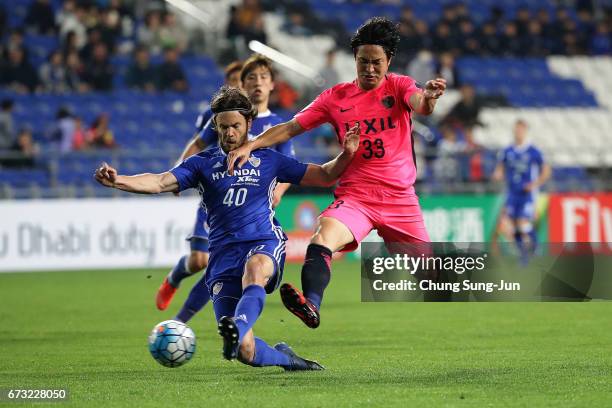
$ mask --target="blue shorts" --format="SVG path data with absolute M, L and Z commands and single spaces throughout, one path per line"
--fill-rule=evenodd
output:
M 207 222 L 207 214 L 202 207 L 199 207 L 197 213 L 196 220 L 193 232 L 186 238 L 190 243 L 190 247 L 191 251 L 209 252 L 209 228 Z
M 505 206 L 506 212 L 509 217 L 514 220 L 523 218 L 526 219 L 533 220 L 535 213 L 535 199 L 533 194 L 522 194 L 520 195 L 509 195 L 506 201 Z
M 274 271 L 272 276 L 265 287 L 266 293 L 270 294 L 279 286 L 282 280 L 285 258 L 285 240 L 269 239 L 231 244 L 214 248 L 210 253 L 210 257 L 206 275 L 206 284 L 212 299 L 217 319 L 223 316 L 233 316 L 235 307 L 242 295 L 242 278 L 246 263 L 250 257 L 256 254 L 266 254 L 274 261 Z

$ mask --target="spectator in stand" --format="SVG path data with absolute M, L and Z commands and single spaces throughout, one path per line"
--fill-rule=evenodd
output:
M 445 52 L 449 51 L 454 52 L 459 52 L 460 47 L 457 41 L 457 38 L 452 36 L 450 27 L 447 23 L 443 22 L 439 22 L 436 26 L 432 47 L 438 52 Z
M 319 74 L 323 80 L 322 90 L 329 88 L 339 83 L 339 75 L 337 70 L 334 65 L 335 64 L 336 50 L 331 48 L 326 54 L 325 64 L 319 72 Z
M 15 48 L 9 51 L 9 60 L 0 73 L 0 83 L 4 84 L 16 92 L 23 93 L 33 92 L 38 88 L 39 84 L 38 75 L 32 65 L 25 59 L 23 50 L 19 48 Z
M 401 51 L 395 56 L 394 61 L 398 66 L 407 66 L 410 60 L 414 57 L 417 52 L 423 48 L 423 39 L 421 35 L 417 34 L 416 27 L 416 23 L 410 23 L 402 21 L 399 23 L 400 41 L 400 45 Z
M 100 22 L 95 26 L 100 32 L 101 41 L 106 45 L 110 53 L 114 53 L 116 48 L 116 43 L 121 34 L 121 22 L 119 14 L 116 10 L 106 8 L 101 11 Z
M 44 92 L 57 93 L 65 93 L 69 88 L 67 78 L 66 69 L 63 63 L 62 53 L 59 49 L 50 54 L 48 61 L 41 66 L 39 72 L 41 87 Z
M 427 23 L 421 20 L 417 20 L 415 23 L 415 28 L 417 36 L 420 38 L 420 49 L 432 49 L 433 45 L 433 40 L 430 34 L 429 29 Z
M 456 36 L 458 37 L 461 51 L 464 55 L 476 55 L 480 54 L 480 45 L 477 38 L 476 31 L 475 27 L 471 20 L 465 19 L 460 22 L 459 27 L 459 34 Z
M 85 66 L 82 77 L 83 81 L 87 85 L 89 89 L 97 91 L 108 91 L 112 90 L 113 84 L 113 69 L 109 61 L 108 52 L 105 43 L 99 43 L 94 47 L 92 59 Z
M 86 92 L 88 88 L 87 84 L 82 81 L 83 72 L 84 68 L 82 62 L 81 62 L 77 52 L 73 51 L 68 54 L 66 58 L 65 66 L 66 70 L 66 81 L 67 87 L 70 91 L 77 92 Z
M 161 35 L 161 12 L 158 10 L 151 10 L 145 17 L 145 25 L 140 27 L 138 31 L 138 43 L 146 46 L 153 55 L 159 55 L 162 51 L 163 42 Z
M 151 65 L 149 53 L 146 47 L 140 46 L 135 50 L 133 61 L 127 71 L 125 82 L 128 87 L 144 90 L 148 92 L 154 92 L 156 79 L 157 76 L 155 67 Z
M 113 132 L 109 128 L 109 118 L 107 114 L 101 114 L 95 119 L 87 133 L 87 142 L 90 147 L 95 148 L 112 148 L 117 147 L 114 138 Z
M 452 89 L 457 89 L 460 85 L 459 73 L 455 64 L 455 60 L 452 54 L 448 52 L 439 54 L 436 66 L 436 75 L 427 77 L 430 78 L 435 77 L 440 78 L 444 78 L 447 82 L 447 88 Z
M 38 34 L 45 35 L 54 35 L 56 31 L 55 14 L 52 5 L 50 4 L 50 0 L 34 0 L 30 4 L 24 23 L 27 28 Z
M 10 51 L 14 49 L 18 49 L 22 50 L 24 57 L 27 61 L 29 57 L 29 51 L 25 44 L 23 31 L 19 28 L 17 28 L 12 30 L 6 43 L 2 47 L 2 57 L 6 60 L 10 59 L 9 58 Z
M 283 78 L 281 73 L 277 72 L 275 76 L 274 85 L 274 90 L 270 96 L 270 106 L 271 110 L 275 111 L 279 109 L 294 110 L 297 102 L 300 96 L 298 92 Z
M 524 54 L 523 45 L 518 35 L 516 24 L 513 22 L 506 22 L 504 26 L 504 32 L 501 38 L 501 50 L 503 51 L 503 55 L 508 56 L 519 56 Z
M 0 102 L 0 150 L 9 149 L 13 145 L 14 139 L 14 125 L 12 113 L 14 104 L 13 100 L 9 99 L 5 99 Z
M 517 10 L 516 15 L 516 19 L 515 17 L 514 23 L 516 27 L 518 36 L 523 37 L 528 34 L 529 28 L 529 24 L 532 20 L 529 9 L 524 6 L 520 6 Z
M 291 35 L 296 36 L 308 36 L 312 35 L 312 31 L 305 26 L 304 18 L 302 14 L 297 12 L 291 12 L 288 17 L 287 21 L 282 25 L 282 30 Z
M 612 54 L 612 39 L 608 25 L 603 22 L 601 22 L 596 25 L 596 30 L 595 34 L 591 40 L 590 45 L 590 53 L 594 55 L 608 55 Z
M 79 53 L 79 48 L 77 45 L 77 37 L 75 31 L 68 32 L 63 40 L 61 47 L 62 47 L 62 55 L 65 61 L 68 55 L 72 52 Z
M 421 50 L 414 59 L 410 63 L 407 69 L 408 75 L 412 77 L 417 83 L 421 84 L 425 84 L 430 78 L 434 78 L 435 70 L 435 63 L 433 54 L 428 50 Z
M 93 57 L 94 49 L 98 44 L 102 43 L 100 30 L 96 26 L 87 30 L 87 41 L 85 45 L 80 49 L 79 54 L 80 59 L 86 64 L 90 63 Z
M 175 14 L 171 12 L 166 12 L 163 17 L 163 24 L 160 30 L 160 39 L 163 48 L 176 48 L 180 54 L 184 53 L 187 49 L 188 45 L 188 38 L 184 29 L 177 24 L 177 19 Z
M 40 151 L 39 145 L 33 142 L 32 133 L 31 129 L 26 127 L 21 129 L 18 134 L 17 138 L 11 148 L 13 155 L 2 163 L 7 167 L 30 168 L 35 167 L 36 163 L 36 159 Z
M 442 135 L 442 139 L 438 145 L 438 157 L 434 165 L 434 170 L 436 177 L 439 181 L 461 181 L 460 162 L 460 156 L 465 150 L 465 144 L 457 140 L 457 135 L 454 129 L 449 126 L 443 126 L 441 130 Z
M 169 48 L 164 51 L 164 61 L 158 68 L 158 89 L 162 91 L 168 90 L 178 92 L 184 92 L 188 91 L 188 85 L 186 77 L 182 68 L 178 60 L 179 58 L 177 50 L 173 48 Z
M 501 39 L 498 35 L 496 27 L 492 22 L 486 22 L 481 28 L 479 38 L 480 48 L 483 55 L 498 55 L 501 53 L 502 49 Z
M 474 88 L 469 84 L 465 84 L 460 87 L 461 96 L 461 100 L 454 105 L 443 120 L 443 123 L 457 128 L 463 129 L 477 125 L 482 125 L 478 118 L 482 105 L 480 101 L 477 97 Z
M 525 55 L 533 57 L 542 57 L 548 55 L 550 52 L 545 38 L 543 34 L 542 29 L 540 22 L 536 20 L 529 21 L 528 30 L 528 34 L 520 40 L 524 44 L 525 50 Z
M 460 21 L 457 14 L 457 10 L 455 4 L 448 4 L 443 6 L 442 16 L 437 25 L 446 25 L 449 31 L 449 35 L 453 37 L 457 36 L 460 30 L 459 29 Z
M 49 137 L 51 146 L 63 153 L 67 153 L 72 151 L 73 142 L 73 138 L 75 130 L 75 121 L 70 109 L 64 106 L 59 108 L 56 114 L 56 121 L 50 133 Z
M 60 27 L 60 38 L 64 44 L 68 33 L 74 32 L 75 38 L 75 44 L 78 49 L 82 48 L 85 45 L 87 37 L 87 29 L 85 23 L 87 16 L 86 9 L 82 6 L 77 4 L 75 0 L 65 0 L 64 2 L 62 11 L 58 14 L 58 23 Z

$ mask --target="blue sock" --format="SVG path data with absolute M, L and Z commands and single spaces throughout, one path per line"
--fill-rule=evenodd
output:
M 531 253 L 534 253 L 538 245 L 537 232 L 535 228 L 532 228 L 529 234 L 531 242 L 531 249 L 530 247 Z
M 186 323 L 207 304 L 210 299 L 210 295 L 207 287 L 205 284 L 206 275 L 204 270 L 202 278 L 194 285 L 189 294 L 189 295 L 178 314 L 176 315 L 175 319 L 180 321 Z
M 290 364 L 290 360 L 287 355 L 271 347 L 263 340 L 261 338 L 255 337 L 255 354 L 253 360 L 249 365 L 257 367 L 270 366 L 275 366 L 288 367 Z
M 188 255 L 183 255 L 171 271 L 168 276 L 168 281 L 173 287 L 178 288 L 182 280 L 187 277 L 192 275 L 192 272 L 187 269 L 187 263 Z
M 239 341 L 241 342 L 245 334 L 252 328 L 262 311 L 264 306 L 266 293 L 263 287 L 254 284 L 247 287 L 243 290 L 242 296 L 236 307 L 234 316 L 236 325 L 239 331 Z

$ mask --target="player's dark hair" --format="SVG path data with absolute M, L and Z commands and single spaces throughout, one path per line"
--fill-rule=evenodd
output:
M 244 116 L 247 121 L 254 119 L 257 115 L 257 108 L 252 104 L 248 98 L 240 89 L 226 85 L 223 85 L 220 89 L 213 97 L 211 103 L 211 110 L 213 114 L 217 115 L 218 113 L 230 111 L 237 111 Z
M 243 65 L 242 61 L 237 60 L 232 62 L 225 67 L 224 72 L 224 77 L 226 81 L 228 80 L 231 75 L 242 70 L 243 66 Z
M 245 61 L 240 74 L 241 80 L 243 82 L 247 75 L 255 69 L 259 67 L 263 67 L 267 69 L 270 73 L 272 81 L 274 81 L 275 73 L 273 69 L 272 62 L 271 60 L 263 55 L 255 53 L 251 56 Z
M 525 127 L 528 127 L 528 124 L 524 119 L 520 118 L 516 120 L 515 125 L 521 125 Z
M 358 28 L 351 40 L 350 45 L 356 57 L 358 47 L 362 45 L 378 45 L 383 48 L 388 59 L 396 55 L 397 50 L 400 39 L 399 29 L 397 24 L 384 17 L 373 17 L 365 22 L 363 25 Z

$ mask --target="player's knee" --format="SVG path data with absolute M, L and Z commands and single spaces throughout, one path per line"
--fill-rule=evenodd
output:
M 245 266 L 243 277 L 243 288 L 253 284 L 264 286 L 272 275 L 275 266 L 269 256 L 261 254 L 256 254 L 249 258 L 249 259 Z
M 190 271 L 194 273 L 198 272 L 206 268 L 208 264 L 209 254 L 205 252 L 197 251 L 192 251 L 190 255 L 188 263 Z
M 321 218 L 314 234 L 311 238 L 310 243 L 320 245 L 330 249 L 333 253 L 337 251 L 354 240 L 353 236 L 349 229 L 338 221 L 333 219 L 325 218 Z
M 522 234 L 528 234 L 532 231 L 533 227 L 530 221 L 523 221 L 518 223 L 517 230 Z

